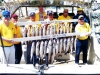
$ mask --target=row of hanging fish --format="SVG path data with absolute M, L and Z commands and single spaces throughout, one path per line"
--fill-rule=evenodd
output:
M 35 36 L 39 36 L 50 35 L 59 34 L 72 32 L 72 24 L 67 23 L 69 24 L 60 23 L 56 24 L 54 23 L 50 23 L 52 24 L 42 25 L 44 24 L 40 25 L 36 25 L 28 26 L 28 28 L 24 27 L 22 30 L 23 37 L 25 37 L 27 33 L 27 37 L 30 37 L 33 36 L 31 37 Z M 31 33 L 30 34 L 30 32 L 31 32 Z
M 60 38 L 59 37 L 55 38 L 52 38 L 44 40 L 41 39 L 41 42 L 40 39 L 35 42 L 37 43 L 33 42 L 32 41 L 31 53 L 32 55 L 35 51 L 36 53 L 36 55 L 41 57 L 42 60 L 45 56 L 47 52 L 49 55 L 49 59 L 47 59 L 52 61 L 50 62 L 53 62 L 56 54 L 59 53 L 63 53 L 61 52 L 67 53 L 70 49 L 71 54 L 72 53 L 75 45 L 74 46 L 74 42 L 75 38 L 73 37 L 64 37 Z M 59 24 L 52 23 L 51 24 L 43 25 L 39 26 L 41 25 L 35 25 L 27 28 L 29 29 L 27 29 L 24 27 L 22 31 L 23 37 L 27 37 L 25 36 L 29 37 L 40 36 L 49 35 L 60 34 L 67 33 L 71 33 L 72 31 L 72 24 L 58 23 Z
M 32 41 L 31 54 L 31 58 L 34 52 L 35 52 L 37 57 L 40 57 L 42 60 L 45 56 L 47 52 L 48 54 L 48 59 L 50 62 L 50 59 L 53 64 L 56 54 L 64 52 L 65 53 L 67 53 L 69 50 L 69 48 L 72 52 L 73 48 L 73 43 L 72 40 L 73 42 L 74 38 L 61 38 L 59 39 L 52 39 L 40 41 L 37 40 L 36 42 L 36 46 L 34 41 L 33 43 Z M 71 40 L 71 43 L 70 41 Z

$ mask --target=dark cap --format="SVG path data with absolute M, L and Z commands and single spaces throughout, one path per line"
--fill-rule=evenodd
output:
M 84 17 L 85 16 L 81 15 L 77 18 L 79 19 L 84 18 Z
M 54 11 L 50 10 L 48 12 L 47 10 L 47 15 L 52 14 L 54 13 L 52 12 Z
M 32 12 L 31 11 L 30 16 L 35 16 L 35 14 L 36 13 Z
M 10 17 L 13 18 L 18 17 L 18 15 L 16 14 L 14 14 Z

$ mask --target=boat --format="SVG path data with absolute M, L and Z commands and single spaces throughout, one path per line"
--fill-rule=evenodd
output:
M 33 64 L 25 64 L 25 60 L 24 56 L 26 51 L 26 45 L 24 45 L 22 46 L 23 50 L 23 54 L 21 62 L 21 64 L 4 64 L 0 64 L 0 73 L 3 74 L 7 73 L 8 74 L 39 74 L 37 75 L 46 74 L 68 74 L 66 75 L 74 74 L 72 75 L 79 74 L 100 74 L 100 70 L 99 72 L 100 66 L 99 68 L 100 62 L 100 49 L 99 51 L 100 45 L 100 26 L 99 19 L 100 15 L 99 10 L 99 4 L 94 0 L 86 1 L 86 2 L 83 0 L 84 1 L 78 0 L 45 0 L 29 0 L 22 3 L 22 2 L 17 3 L 16 0 L 14 3 L 13 1 L 12 7 L 9 8 L 9 9 L 11 12 L 11 14 L 15 14 L 14 13 L 18 14 L 19 18 L 18 25 L 21 25 L 19 26 L 24 27 L 27 23 L 29 20 L 29 16 L 30 11 L 33 11 L 38 12 L 37 6 L 43 6 L 45 8 L 45 12 L 47 12 L 47 10 L 51 9 L 56 13 L 61 14 L 63 13 L 59 11 L 61 11 L 65 8 L 68 8 L 69 10 L 69 16 L 73 17 L 77 12 L 77 8 L 79 7 L 83 7 L 86 14 L 89 16 L 90 20 L 90 25 L 92 29 L 92 33 L 89 40 L 88 57 L 88 64 L 86 65 L 81 65 L 83 64 L 77 65 L 75 65 L 75 53 L 72 54 L 68 53 L 66 54 L 68 55 L 64 55 L 64 53 L 59 54 L 56 54 L 55 59 L 56 60 L 53 64 L 49 64 L 49 68 L 46 70 L 43 69 L 44 65 L 42 65 L 36 64 L 38 65 L 37 67 L 39 68 L 35 68 L 34 69 Z M 19 40 L 27 40 L 32 39 L 34 38 L 30 38 L 24 37 Z M 56 36 L 51 36 L 53 37 L 58 36 L 56 37 L 65 36 L 63 35 L 54 35 Z M 80 58 L 80 62 L 82 62 L 82 54 L 81 52 Z M 37 36 L 37 39 L 44 39 L 42 38 Z M 76 35 L 74 32 L 73 34 L 69 34 L 69 36 L 72 35 Z M 37 23 L 42 23 L 42 21 L 38 22 L 34 22 Z M 46 36 L 43 37 L 46 38 Z M 14 39 L 17 40 L 19 39 Z M 3 67 L 4 69 L 1 68 Z M 23 12 L 24 11 L 26 12 Z M 43 68 L 40 68 L 41 67 Z

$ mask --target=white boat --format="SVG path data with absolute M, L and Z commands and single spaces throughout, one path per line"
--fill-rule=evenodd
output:
M 68 53 L 65 57 L 64 53 L 60 54 L 58 53 L 55 58 L 57 61 L 52 64 L 49 64 L 49 66 L 48 70 L 43 70 L 43 69 L 39 71 L 40 70 L 35 68 L 34 69 L 33 64 L 25 64 L 25 61 L 24 54 L 26 50 L 26 45 L 23 45 L 23 54 L 21 62 L 21 64 L 16 64 L 18 65 L 12 64 L 8 64 L 8 67 L 5 63 L 5 66 L 4 64 L 0 64 L 0 73 L 5 74 L 3 73 L 18 74 L 40 74 L 38 73 L 43 72 L 45 74 L 100 74 L 100 70 L 99 72 L 100 66 L 100 52 L 99 47 L 100 49 L 100 43 L 98 41 L 100 35 L 99 35 L 100 33 L 99 28 L 95 26 L 96 22 L 99 26 L 99 21 L 98 23 L 99 18 L 96 19 L 97 22 L 93 21 L 94 20 L 93 17 L 93 13 L 97 13 L 98 15 L 98 12 L 97 11 L 93 11 L 90 7 L 87 7 L 87 3 L 89 5 L 91 1 L 89 2 L 85 2 L 84 5 L 83 4 L 79 4 L 79 2 L 76 2 L 76 4 L 74 5 L 71 5 L 74 4 L 75 2 L 71 1 L 67 1 L 63 3 L 60 2 L 63 2 L 62 0 L 59 1 L 60 0 L 55 0 L 53 1 L 57 1 L 55 5 L 57 6 L 56 8 L 52 7 L 49 6 L 55 6 L 53 5 L 55 4 L 44 4 L 46 0 L 41 0 L 40 4 L 37 3 L 37 5 L 29 5 L 31 4 L 25 5 L 26 4 L 22 5 L 20 4 L 12 13 L 12 14 L 15 13 L 19 15 L 19 21 L 20 23 L 18 24 L 25 26 L 22 24 L 25 22 L 29 21 L 29 16 L 28 16 L 31 10 L 32 11 L 38 12 L 38 10 L 36 6 L 40 5 L 41 4 L 42 6 L 46 6 L 45 9 L 46 9 L 45 12 L 47 12 L 47 10 L 51 8 L 54 12 L 62 13 L 63 12 L 59 12 L 65 7 L 69 9 L 69 15 L 72 16 L 72 17 L 74 16 L 73 13 L 75 14 L 77 13 L 77 9 L 78 5 L 82 6 L 84 6 L 84 9 L 89 17 L 90 17 L 90 20 L 91 24 L 90 24 L 93 31 L 93 32 L 90 37 L 89 41 L 88 56 L 88 64 L 86 65 L 81 65 L 83 64 L 77 65 L 75 65 L 75 53 L 73 54 Z M 81 52 L 80 59 L 81 64 L 82 62 L 82 54 Z M 59 6 L 63 8 L 58 9 L 58 7 L 60 7 Z M 59 57 L 59 55 L 62 55 L 62 57 Z M 72 4 L 70 5 L 66 5 L 69 4 L 67 3 Z M 65 58 L 67 60 L 64 60 Z M 60 5 L 59 2 L 61 3 Z M 15 8 L 10 8 L 13 9 Z M 96 30 L 97 32 L 94 31 Z M 63 59 L 63 62 L 60 61 L 62 61 Z M 22 21 L 23 23 L 21 23 Z M 58 4 L 57 3 L 58 1 Z M 17 4 L 16 5 L 17 7 Z M 26 12 L 23 12 L 24 11 Z M 70 14 L 71 12 L 71 15 Z

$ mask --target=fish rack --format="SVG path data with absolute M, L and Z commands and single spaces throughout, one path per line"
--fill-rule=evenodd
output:
M 23 22 L 22 23 L 20 22 L 16 24 L 20 25 L 32 25 L 31 29 L 30 27 L 26 29 L 25 26 L 22 30 L 23 38 L 14 38 L 14 41 L 31 41 L 32 43 L 31 52 L 32 53 L 31 56 L 32 58 L 32 54 L 35 52 L 36 52 L 36 56 L 40 56 L 41 59 L 45 59 L 44 58 L 47 52 L 49 56 L 49 59 L 48 60 L 52 62 L 50 63 L 53 63 L 55 59 L 55 56 L 59 53 L 64 53 L 66 55 L 69 51 L 69 49 L 72 54 L 73 50 L 73 47 L 75 50 L 75 36 L 80 34 L 82 33 L 73 33 L 73 24 L 70 22 L 77 22 L 77 19 L 73 19 L 71 20 L 63 20 L 47 21 L 31 22 Z M 32 33 L 31 34 L 28 32 L 32 31 Z M 36 42 L 33 41 L 33 43 L 32 40 L 36 40 Z M 86 34 L 85 32 L 84 34 Z M 25 36 L 27 35 L 27 37 Z M 27 34 L 26 33 L 27 31 Z

